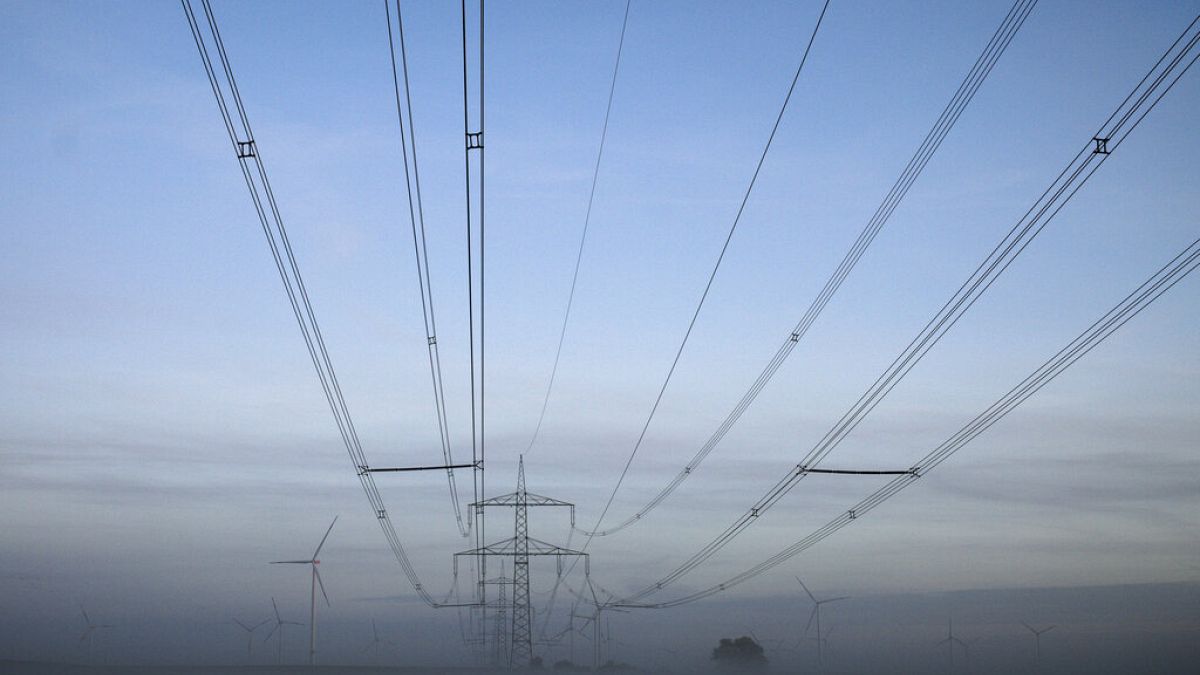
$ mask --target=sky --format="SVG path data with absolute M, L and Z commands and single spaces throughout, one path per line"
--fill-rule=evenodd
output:
M 0 586 L 0 657 L 79 660 L 80 605 L 123 626 L 110 640 L 114 660 L 230 662 L 243 656 L 229 619 L 266 617 L 273 596 L 287 615 L 307 622 L 306 574 L 265 563 L 308 555 L 335 514 L 341 516 L 322 555 L 329 651 L 347 661 L 361 658 L 371 617 L 398 631 L 406 659 L 465 663 L 456 614 L 422 606 L 394 562 L 346 458 L 290 313 L 180 7 L 172 2 L 1 2 L 0 11 Z M 1155 634 L 1193 658 L 1200 615 L 1177 604 L 1200 583 L 1200 286 L 1189 277 L 1046 389 L 897 499 L 776 570 L 693 608 L 614 615 L 614 634 L 668 636 L 701 651 L 747 614 L 769 626 L 794 619 L 794 574 L 833 594 L 861 597 L 856 632 L 942 627 L 948 615 L 1005 645 L 1015 617 L 1124 635 Z M 1200 9 L 1200 3 L 1042 1 L 862 261 L 750 411 L 686 484 L 637 526 L 590 544 L 592 579 L 618 595 L 652 583 L 717 534 L 821 438 L 1018 219 Z M 526 461 L 529 490 L 576 503 L 579 524 L 594 525 L 642 428 L 732 222 L 821 4 L 633 1 L 575 300 L 546 421 Z M 630 516 L 689 460 L 770 359 L 865 224 L 1009 8 L 1010 2 L 832 2 L 687 348 L 606 522 Z M 377 465 L 431 464 L 440 458 L 398 144 L 383 6 L 378 3 L 212 3 L 270 177 L 367 456 Z M 490 494 L 510 491 L 542 406 L 579 243 L 625 4 L 494 2 L 487 9 L 487 471 Z M 831 466 L 908 466 L 1048 358 L 1197 236 L 1200 74 L 1190 71 L 960 323 L 840 447 Z M 416 1 L 403 6 L 433 284 L 454 452 L 469 448 L 466 270 L 463 223 L 461 47 L 458 4 Z M 722 581 L 818 527 L 882 484 L 874 477 L 809 479 L 728 548 L 673 587 L 672 597 Z M 378 481 L 417 571 L 436 597 L 451 586 L 451 555 L 470 546 L 456 531 L 443 475 L 411 473 Z M 532 535 L 565 544 L 569 527 L 563 514 L 535 516 Z M 539 618 L 555 575 L 549 563 L 532 570 Z M 1037 596 L 998 621 L 980 609 Z M 549 620 L 561 625 L 569 608 L 559 601 Z

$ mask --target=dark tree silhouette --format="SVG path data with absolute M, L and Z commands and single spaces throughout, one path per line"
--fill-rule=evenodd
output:
M 744 636 L 736 639 L 722 638 L 719 644 L 712 652 L 712 658 L 719 666 L 736 668 L 741 670 L 752 669 L 764 669 L 768 661 L 761 646 L 752 637 Z

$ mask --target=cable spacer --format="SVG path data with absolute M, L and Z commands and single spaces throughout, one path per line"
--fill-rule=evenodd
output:
M 483 149 L 483 132 L 466 132 L 466 150 L 479 149 Z
M 1096 144 L 1092 154 L 1102 154 L 1107 155 L 1111 152 L 1108 148 L 1108 141 L 1111 140 L 1110 137 L 1094 137 L 1095 144 Z
M 252 139 L 248 141 L 236 141 L 238 159 L 250 158 L 256 156 L 256 148 L 255 143 Z

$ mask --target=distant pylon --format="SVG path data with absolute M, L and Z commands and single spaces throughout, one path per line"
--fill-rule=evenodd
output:
M 511 665 L 511 649 L 506 654 L 505 642 L 502 638 L 505 630 L 507 604 L 505 587 L 509 581 L 504 578 L 504 566 L 501 562 L 501 575 L 498 581 L 499 588 L 497 605 L 498 609 L 495 618 L 494 636 L 493 645 L 494 649 L 493 662 L 498 665 L 507 663 Z

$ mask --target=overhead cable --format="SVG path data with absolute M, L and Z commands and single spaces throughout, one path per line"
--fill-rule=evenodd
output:
M 573 274 L 556 350 L 546 390 L 537 422 L 525 454 L 529 454 L 533 449 L 540 432 L 553 389 L 571 312 L 592 211 L 600 167 L 602 160 L 622 54 L 631 1 L 627 0 L 610 86 L 600 141 L 592 178 Z
M 1171 46 L 1026 213 L 1015 224 L 944 305 L 868 389 L 808 453 L 726 529 L 672 571 L 632 597 L 638 599 L 654 593 L 677 580 L 706 561 L 754 523 L 827 457 L 945 335 L 1050 222 L 1186 72 L 1200 54 L 1196 49 L 1200 31 L 1195 31 L 1199 15 Z
M 638 594 L 612 603 L 618 607 L 659 608 L 675 607 L 717 594 L 764 573 L 785 562 L 860 518 L 930 472 L 1016 408 L 1110 336 L 1198 267 L 1200 263 L 1200 239 L 1196 239 L 1099 319 L 992 404 L 914 464 L 913 472 L 893 479 L 821 527 L 758 564 L 721 583 L 672 600 L 654 603 L 638 603 Z
M 681 357 L 736 230 L 793 94 L 829 5 L 828 0 L 823 5 L 786 94 L 737 211 L 678 349 L 648 416 L 595 525 L 587 534 L 587 538 L 581 550 L 585 550 L 602 523 L 639 450 Z
M 447 419 L 441 363 L 437 337 L 436 318 L 426 242 L 426 233 L 417 156 L 417 148 L 402 15 L 399 0 L 396 0 L 397 32 L 400 44 L 401 68 L 397 68 L 395 43 L 388 0 L 383 1 L 387 21 L 389 49 L 397 118 L 399 128 L 410 224 L 420 294 L 439 437 L 446 466 L 454 465 Z M 452 506 L 458 529 L 463 536 L 468 536 L 468 531 L 462 515 L 453 467 L 446 470 Z M 406 129 L 401 98 L 400 74 L 403 78 L 403 98 L 407 108 L 408 124 Z M 411 174 L 409 156 L 411 151 Z
M 974 64 L 871 218 L 804 314 L 783 340 L 779 347 L 750 387 L 722 422 L 684 467 L 640 509 L 613 527 L 593 532 L 579 530 L 585 534 L 608 536 L 621 531 L 640 521 L 685 482 L 733 428 L 805 335 L 893 213 L 971 101 L 1036 4 L 1037 0 L 1016 0 Z
M 376 519 L 399 565 L 418 596 L 429 606 L 438 606 L 449 601 L 450 595 L 439 603 L 425 590 L 394 527 L 372 475 L 330 358 L 290 242 L 257 145 L 209 2 L 201 0 L 210 37 L 207 41 L 189 0 L 180 0 L 230 140 L 283 285 L 326 399 L 349 457 Z M 207 42 L 211 42 L 220 62 L 220 71 L 213 65 Z M 230 112 L 230 99 L 235 112 Z

